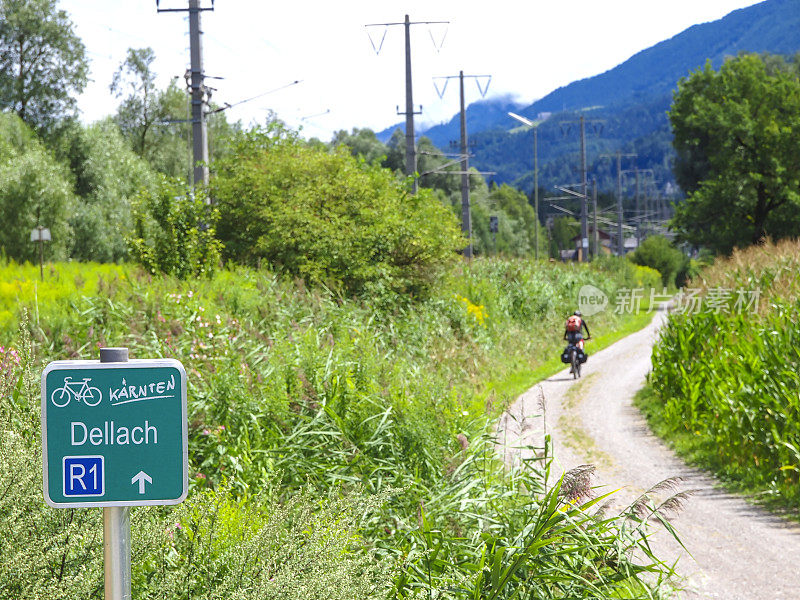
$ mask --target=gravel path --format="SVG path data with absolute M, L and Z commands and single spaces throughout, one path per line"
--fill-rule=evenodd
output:
M 651 433 L 644 419 L 632 404 L 633 397 L 642 386 L 651 367 L 650 353 L 664 315 L 658 314 L 650 326 L 593 355 L 584 366 L 581 379 L 574 383 L 567 369 L 544 381 L 521 396 L 501 420 L 497 431 L 508 449 L 518 443 L 540 445 L 544 423 L 552 435 L 557 469 L 566 470 L 589 462 L 597 467 L 595 485 L 601 486 L 598 494 L 621 488 L 613 497 L 615 507 L 621 510 L 654 484 L 671 477 L 682 477 L 678 490 L 696 490 L 672 522 L 689 554 L 663 530 L 656 532 L 654 542 L 658 556 L 670 562 L 678 561 L 677 570 L 684 589 L 677 596 L 683 599 L 767 600 L 800 600 L 800 526 L 786 522 L 718 488 L 712 475 L 688 467 Z M 540 400 L 543 393 L 545 409 L 543 417 Z M 591 353 L 591 341 L 586 349 Z

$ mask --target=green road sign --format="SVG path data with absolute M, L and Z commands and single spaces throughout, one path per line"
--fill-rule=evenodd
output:
M 41 408 L 44 482 L 44 497 L 49 506 L 60 507 L 127 506 L 177 504 L 185 498 L 188 485 L 188 453 L 186 387 L 186 374 L 180 362 L 169 358 L 110 363 L 91 361 L 53 361 L 43 371 Z

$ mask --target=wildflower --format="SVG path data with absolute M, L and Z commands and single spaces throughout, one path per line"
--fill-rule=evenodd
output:
M 197 473 L 196 475 L 196 479 L 200 480 L 204 480 L 206 479 L 206 475 L 202 473 Z
M 487 312 L 484 305 L 477 305 L 471 302 L 468 298 L 455 294 L 454 295 L 455 299 L 464 304 L 468 316 L 472 317 L 479 325 L 483 326 L 487 316 Z

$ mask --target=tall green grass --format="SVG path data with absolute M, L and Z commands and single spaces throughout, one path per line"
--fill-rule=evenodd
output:
M 612 294 L 621 281 L 613 269 L 494 260 L 456 266 L 428 301 L 372 302 L 341 298 L 268 273 L 238 268 L 217 273 L 212 279 L 182 282 L 122 265 L 105 270 L 85 264 L 80 287 L 70 265 L 53 265 L 50 278 L 26 295 L 18 291 L 0 297 L 0 305 L 13 315 L 0 325 L 1 338 L 9 343 L 22 310 L 36 316 L 24 328 L 35 354 L 9 372 L 7 379 L 19 392 L 3 398 L 3 411 L 35 414 L 38 399 L 18 370 L 38 371 L 50 359 L 96 357 L 99 345 L 127 345 L 133 358 L 168 356 L 182 360 L 189 375 L 191 491 L 188 503 L 179 509 L 136 512 L 149 533 L 140 546 L 136 580 L 143 597 L 232 597 L 231 564 L 245 564 L 236 581 L 251 581 L 252 597 L 285 597 L 271 585 L 266 563 L 253 559 L 260 540 L 291 539 L 290 548 L 303 549 L 303 535 L 291 526 L 317 502 L 322 519 L 311 530 L 327 567 L 302 573 L 305 589 L 324 589 L 324 581 L 342 581 L 341 597 L 538 598 L 595 597 L 653 597 L 670 571 L 648 552 L 641 508 L 606 517 L 581 494 L 544 489 L 546 458 L 507 470 L 494 450 L 490 424 L 541 365 L 560 350 L 564 314 L 573 311 L 578 288 L 590 283 Z M 6 420 L 0 428 L 11 465 L 21 465 L 37 451 L 37 420 L 24 424 Z M 68 594 L 70 580 L 83 591 L 96 584 L 96 566 L 82 568 L 78 559 L 56 580 Z M 27 516 L 15 512 L 15 525 L 22 532 L 53 520 L 53 510 L 40 505 Z M 341 503 L 370 504 L 369 513 L 341 515 L 349 536 L 331 538 Z M 625 317 L 609 312 L 592 323 L 597 331 L 624 326 Z M 59 541 L 52 556 L 70 556 L 77 536 Z M 374 583 L 366 592 L 351 575 L 362 570 Z M 11 573 L 0 552 L 0 592 Z M 36 563 L 41 578 L 56 561 L 44 558 Z M 5 266 L 21 280 L 27 267 Z M 11 511 L 18 498 L 10 497 L 0 511 Z M 280 556 L 280 542 L 264 542 Z M 298 494 L 307 499 L 290 509 Z M 341 556 L 340 571 L 330 553 Z M 487 384 L 514 380 L 509 386 Z
M 796 516 L 800 493 L 800 377 L 800 332 L 797 327 L 800 306 L 800 243 L 784 242 L 736 253 L 731 259 L 721 260 L 688 286 L 698 289 L 701 309 L 673 315 L 661 334 L 661 341 L 654 351 L 651 383 L 661 400 L 649 410 L 658 410 L 662 428 L 685 453 L 700 463 L 714 469 L 735 486 L 761 494 L 767 499 L 791 508 Z

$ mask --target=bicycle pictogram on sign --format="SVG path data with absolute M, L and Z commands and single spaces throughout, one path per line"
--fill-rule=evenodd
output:
M 66 407 L 74 397 L 77 402 L 83 401 L 88 406 L 95 406 L 101 402 L 102 398 L 102 394 L 99 388 L 90 386 L 91 378 L 84 378 L 79 381 L 73 381 L 69 375 L 64 378 L 64 385 L 54 390 L 51 395 L 51 400 L 55 406 L 60 408 Z

